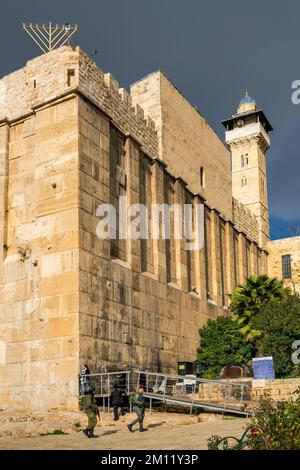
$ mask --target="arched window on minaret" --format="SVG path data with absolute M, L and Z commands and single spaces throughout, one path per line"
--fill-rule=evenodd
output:
M 201 188 L 205 188 L 205 171 L 203 167 L 201 167 L 200 170 L 200 182 Z
M 244 175 L 242 178 L 242 187 L 246 186 L 247 184 L 247 179 Z

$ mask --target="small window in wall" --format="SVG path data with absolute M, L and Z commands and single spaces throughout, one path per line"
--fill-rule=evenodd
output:
M 245 165 L 245 159 L 244 155 L 241 155 L 241 167 L 244 167 Z
M 261 177 L 261 184 L 262 192 L 264 195 L 265 189 L 265 182 L 263 177 Z
M 205 188 L 205 172 L 203 167 L 201 167 L 200 170 L 200 182 L 201 188 Z
M 75 69 L 68 69 L 67 72 L 67 86 L 71 86 L 75 84 Z
M 245 164 L 248 165 L 249 161 L 248 154 L 245 154 Z
M 282 278 L 285 279 L 291 279 L 291 255 L 283 255 L 282 258 Z
M 244 176 L 243 175 L 242 182 L 242 187 L 246 186 L 247 184 L 247 178 Z

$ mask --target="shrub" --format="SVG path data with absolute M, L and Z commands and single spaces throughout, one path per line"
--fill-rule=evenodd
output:
M 296 340 L 300 340 L 300 300 L 298 296 L 292 295 L 280 302 L 271 302 L 262 307 L 258 314 L 251 320 L 250 325 L 256 330 L 260 330 L 261 334 L 255 339 L 255 344 L 258 356 L 273 356 L 276 376 L 296 376 L 300 374 L 300 367 L 293 364 L 291 359 L 292 349 L 292 343 Z
M 217 377 L 223 367 L 229 364 L 239 364 L 246 365 L 251 359 L 254 353 L 254 346 L 250 343 L 246 342 L 240 332 L 240 327 L 236 321 L 229 317 L 219 317 L 214 320 L 209 319 L 206 325 L 199 330 L 200 338 L 200 346 L 197 358 L 201 361 L 204 372 L 204 377 L 213 379 Z
M 254 449 L 259 450 L 300 450 L 300 402 L 299 391 L 297 391 L 297 396 L 296 400 L 277 401 L 277 402 L 266 396 L 260 399 L 257 406 L 255 408 L 255 415 L 252 419 L 252 424 L 258 428 L 261 432 L 260 439 L 256 441 Z
M 300 403 L 299 390 L 296 390 L 297 398 L 293 401 L 292 399 L 284 401 L 284 400 L 276 402 L 267 396 L 260 399 L 254 409 L 255 414 L 251 419 L 251 425 L 246 429 L 241 437 L 232 437 L 234 436 L 223 437 L 216 435 L 211 436 L 208 440 L 208 449 L 213 450 L 240 450 L 244 449 L 253 450 L 300 450 Z

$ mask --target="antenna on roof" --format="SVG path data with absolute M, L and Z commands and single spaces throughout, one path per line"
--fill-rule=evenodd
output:
M 45 53 L 57 48 L 66 44 L 70 45 L 70 39 L 77 30 L 78 29 L 77 25 L 71 27 L 69 23 L 65 23 L 63 26 L 53 25 L 50 21 L 48 26 L 42 25 L 42 26 L 23 23 L 23 28 L 31 38 L 40 48 Z

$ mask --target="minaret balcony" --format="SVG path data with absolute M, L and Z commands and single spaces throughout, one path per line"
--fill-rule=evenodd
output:
M 249 137 L 253 137 L 257 135 L 261 135 L 264 139 L 269 148 L 270 146 L 270 139 L 268 134 L 260 122 L 255 122 L 241 127 L 237 127 L 231 130 L 225 132 L 225 141 L 229 144 L 235 141 L 241 140 L 241 139 Z

